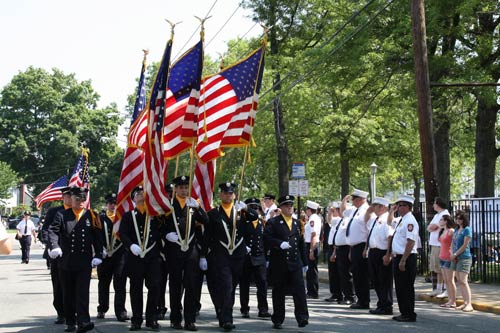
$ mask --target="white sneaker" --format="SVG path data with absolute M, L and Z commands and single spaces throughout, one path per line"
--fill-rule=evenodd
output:
M 433 289 L 432 292 L 425 294 L 428 296 L 429 296 L 433 297 L 439 294 L 439 291 L 437 289 Z
M 442 299 L 443 298 L 447 298 L 448 296 L 447 290 L 445 290 L 445 291 L 441 293 L 438 295 L 436 295 L 436 298 Z

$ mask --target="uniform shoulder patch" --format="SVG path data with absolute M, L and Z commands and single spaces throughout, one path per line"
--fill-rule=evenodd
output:
M 407 229 L 409 232 L 412 232 L 414 228 L 413 224 L 408 224 Z

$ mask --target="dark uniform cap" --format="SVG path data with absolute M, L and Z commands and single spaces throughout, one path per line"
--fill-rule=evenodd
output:
M 263 199 L 270 199 L 274 200 L 275 199 L 275 195 L 270 194 L 266 193 L 263 197 Z
M 75 196 L 79 198 L 84 198 L 84 200 L 87 196 L 88 188 L 82 187 L 71 187 L 70 191 L 72 196 Z
M 115 203 L 116 205 L 117 201 L 117 195 L 114 193 L 112 193 L 105 196 L 105 201 L 107 204 L 110 203 Z
M 174 186 L 175 186 L 174 183 L 170 183 L 166 185 L 165 184 L 165 189 L 167 193 L 172 194 Z
M 188 185 L 189 183 L 189 176 L 178 176 L 172 180 L 172 182 L 175 186 L 184 185 Z
M 278 206 L 282 206 L 282 205 L 287 203 L 291 203 L 293 204 L 295 197 L 291 195 L 285 195 L 287 196 L 283 196 L 278 199 Z
M 133 199 L 138 192 L 143 192 L 143 186 L 138 186 L 134 188 L 131 193 L 131 198 Z
M 236 184 L 228 182 L 224 183 L 219 184 L 219 187 L 220 191 L 225 192 L 227 192 L 234 193 L 237 186 Z
M 254 207 L 261 208 L 260 202 L 258 198 L 253 197 L 245 200 L 244 203 L 252 207 L 252 206 Z
M 65 194 L 71 194 L 71 187 L 67 186 L 65 187 L 64 187 L 60 189 L 62 194 L 64 195 Z
M 29 211 L 24 211 L 23 215 L 24 215 L 27 216 L 25 215 L 30 216 L 31 214 L 31 212 Z

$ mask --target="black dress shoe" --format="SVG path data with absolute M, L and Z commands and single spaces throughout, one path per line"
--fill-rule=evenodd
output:
M 229 322 L 225 322 L 223 325 L 223 329 L 226 331 L 230 331 L 235 328 L 235 325 L 233 323 Z
M 280 323 L 274 323 L 272 327 L 274 329 L 282 329 L 282 324 Z
M 130 318 L 125 310 L 124 312 L 123 312 L 118 315 L 117 316 L 117 320 L 120 322 L 124 322 L 130 319 Z
M 369 310 L 370 315 L 371 314 L 380 315 L 392 315 L 393 313 L 392 309 L 388 309 L 376 308 L 378 309 L 373 309 Z
M 313 295 L 306 295 L 306 298 L 309 299 L 319 299 L 319 296 L 315 295 L 317 296 Z
M 242 317 L 243 318 L 250 318 L 249 312 L 247 311 L 243 311 L 242 313 L 241 311 Z
M 141 324 L 136 323 L 132 323 L 129 329 L 129 331 L 137 331 L 141 330 Z
M 180 330 L 184 328 L 183 327 L 181 323 L 179 322 L 173 323 L 175 322 L 171 322 L 170 326 L 171 328 Z
M 162 307 L 164 308 L 161 308 L 158 314 L 158 320 L 165 320 L 166 314 L 168 309 L 166 307 Z
M 348 299 L 344 299 L 346 300 L 338 301 L 338 304 L 345 305 L 350 305 L 354 303 L 353 300 Z
M 416 322 L 416 318 L 408 317 L 410 316 L 401 315 L 399 316 L 395 316 L 391 319 L 398 321 L 399 322 Z
M 359 303 L 355 303 L 350 305 L 350 309 L 369 309 L 369 305 L 364 305 Z
M 82 333 L 90 331 L 94 329 L 94 324 L 93 322 L 89 322 L 87 323 L 82 323 L 78 325 L 77 333 Z
M 157 321 L 146 321 L 146 325 L 145 326 L 155 331 L 159 331 L 161 327 L 158 323 Z M 181 328 L 182 330 L 182 325 Z
M 196 331 L 198 330 L 195 324 L 193 323 L 185 323 L 184 329 L 190 331 Z
M 304 326 L 308 325 L 308 320 L 302 320 L 298 322 L 298 327 L 306 327 Z
M 267 318 L 271 317 L 271 314 L 270 313 L 266 311 L 267 312 L 260 312 L 258 313 L 258 317 L 263 318 Z
M 325 300 L 323 301 L 330 302 L 338 302 L 339 300 L 339 298 L 337 297 L 332 296 L 328 298 L 323 299 Z
M 64 324 L 65 322 L 65 318 L 62 316 L 57 316 L 56 321 L 55 319 L 54 324 Z
M 104 319 L 105 317 L 105 313 L 103 312 L 98 312 L 96 318 L 99 319 Z
M 76 326 L 74 325 L 66 325 L 66 327 L 64 331 L 65 332 L 75 332 L 76 330 Z

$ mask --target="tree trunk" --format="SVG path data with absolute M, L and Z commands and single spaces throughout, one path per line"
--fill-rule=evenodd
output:
M 442 113 L 446 112 L 444 107 L 439 113 L 434 113 L 436 122 L 434 122 L 435 128 L 434 136 L 435 140 L 436 163 L 437 167 L 437 183 L 439 195 L 445 202 L 449 202 L 450 198 L 450 142 L 449 138 L 450 122 L 448 117 Z

